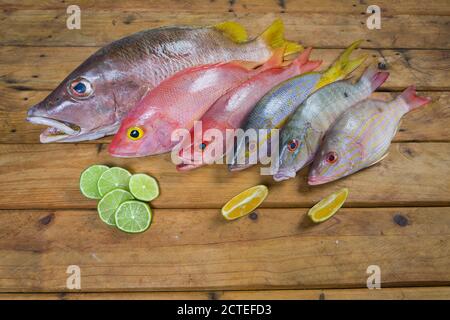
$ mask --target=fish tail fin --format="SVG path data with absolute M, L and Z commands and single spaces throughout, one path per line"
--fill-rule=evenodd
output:
M 315 89 L 318 89 L 326 85 L 339 80 L 346 78 L 350 74 L 357 68 L 366 60 L 367 56 L 366 54 L 350 61 L 350 56 L 355 49 L 359 47 L 359 45 L 365 40 L 357 40 L 351 44 L 348 48 L 344 50 L 338 58 L 323 74 L 321 78 L 317 84 Z
M 300 52 L 304 49 L 303 46 L 296 42 L 292 41 L 285 40 L 286 47 L 285 50 L 285 56 L 286 56 Z
M 259 71 L 261 71 L 269 69 L 283 65 L 283 59 L 285 50 L 285 46 L 273 50 L 271 58 L 264 63 Z
M 406 103 L 408 107 L 408 111 L 410 111 L 425 105 L 429 103 L 431 100 L 431 98 L 418 96 L 414 84 L 403 91 L 399 97 L 401 99 Z
M 286 56 L 292 54 L 297 53 L 303 50 L 303 47 L 299 44 L 295 42 L 289 41 L 284 38 L 284 25 L 281 19 L 277 19 L 257 38 L 262 40 L 270 50 L 273 50 L 281 47 L 285 47 L 284 54 Z
M 311 46 L 310 48 L 305 49 L 292 63 L 292 64 L 297 65 L 300 69 L 302 73 L 309 72 L 314 70 L 320 66 L 322 62 L 322 60 L 317 60 L 313 61 L 309 60 L 309 57 L 312 50 Z
M 384 83 L 389 76 L 389 72 L 379 71 L 376 68 L 372 67 L 368 67 L 364 72 L 359 81 L 360 82 L 365 83 L 363 82 L 368 82 L 370 86 L 372 91 L 374 91 Z
M 220 23 L 213 26 L 213 28 L 219 31 L 234 42 L 237 43 L 243 43 L 247 41 L 248 41 L 248 37 L 247 32 L 244 27 L 240 24 L 236 22 L 232 21 L 227 21 Z

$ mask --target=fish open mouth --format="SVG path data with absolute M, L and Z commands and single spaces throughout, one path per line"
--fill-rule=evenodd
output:
M 77 135 L 81 132 L 81 128 L 79 126 L 72 123 L 62 121 L 44 117 L 36 116 L 29 116 L 26 120 L 34 124 L 39 124 L 48 126 L 49 128 L 46 129 L 41 133 L 40 138 L 41 143 L 46 143 L 65 140 L 66 139 Z
M 120 122 L 115 123 L 93 129 L 84 129 L 77 125 L 69 122 L 38 116 L 29 116 L 26 120 L 34 124 L 41 124 L 49 127 L 43 131 L 40 136 L 40 143 L 63 142 L 75 142 L 99 139 L 105 136 L 115 134 L 118 130 Z

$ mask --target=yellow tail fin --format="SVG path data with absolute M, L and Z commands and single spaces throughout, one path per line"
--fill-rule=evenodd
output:
M 357 68 L 364 62 L 368 55 L 363 55 L 358 58 L 351 60 L 349 58 L 351 54 L 364 40 L 358 40 L 351 44 L 339 57 L 322 75 L 319 81 L 315 86 L 314 91 L 326 85 L 339 80 L 343 79 L 347 76 Z
M 226 21 L 221 23 L 214 25 L 214 29 L 215 29 L 221 32 L 226 36 L 236 43 L 242 43 L 247 41 L 248 39 L 247 33 L 244 27 L 240 24 L 236 22 L 230 21 Z
M 272 50 L 282 47 L 285 47 L 284 54 L 286 56 L 295 53 L 297 53 L 303 50 L 303 48 L 300 44 L 284 39 L 284 27 L 283 23 L 281 19 L 277 19 L 258 37 L 263 40 L 268 47 Z

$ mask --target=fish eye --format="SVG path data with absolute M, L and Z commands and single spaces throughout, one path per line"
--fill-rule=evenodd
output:
M 68 90 L 70 95 L 75 98 L 87 98 L 92 95 L 93 91 L 93 88 L 91 84 L 87 79 L 83 78 L 80 77 L 73 80 L 70 84 Z
M 206 147 L 207 146 L 206 143 L 202 142 L 199 146 L 200 151 L 201 150 L 204 150 Z
M 299 144 L 299 143 L 297 139 L 292 139 L 292 140 L 288 142 L 287 147 L 290 152 L 293 152 L 298 148 Z
M 325 158 L 327 163 L 331 164 L 335 163 L 338 159 L 338 157 L 337 153 L 332 151 L 333 152 L 329 152 L 326 156 L 326 158 Z
M 144 135 L 144 131 L 139 127 L 130 127 L 127 131 L 127 136 L 132 140 L 137 140 L 141 139 Z

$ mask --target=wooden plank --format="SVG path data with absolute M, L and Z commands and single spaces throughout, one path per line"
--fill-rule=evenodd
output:
M 66 10 L 5 10 L 0 13 L 0 45 L 41 46 L 99 46 L 140 30 L 173 24 L 202 25 L 212 25 L 222 21 L 231 19 L 242 23 L 254 36 L 260 33 L 280 14 L 274 13 L 233 12 L 211 13 L 207 14 L 195 12 L 175 12 L 170 9 L 166 11 L 142 10 L 82 10 L 82 30 L 70 30 L 66 28 Z M 367 39 L 365 46 L 371 48 L 416 48 L 449 49 L 450 30 L 448 26 L 450 16 L 430 15 L 384 15 L 382 22 L 382 28 L 378 30 L 369 30 L 366 25 L 367 15 L 359 12 L 354 14 L 329 12 L 313 13 L 293 12 L 282 16 L 286 26 L 286 37 L 304 44 L 327 48 L 341 48 L 357 39 Z
M 448 124 L 450 120 L 450 96 L 448 92 L 420 92 L 421 95 L 432 97 L 432 103 L 423 108 L 410 113 L 403 118 L 399 131 L 395 137 L 395 141 L 399 142 L 426 141 L 433 141 L 450 142 L 450 127 Z M 8 88 L 0 91 L 0 143 L 14 143 L 18 144 L 27 143 L 39 143 L 39 135 L 44 130 L 44 126 L 39 126 L 31 124 L 25 121 L 28 108 L 43 99 L 48 93 L 48 91 L 25 91 Z M 394 98 L 399 93 L 377 92 L 372 96 L 373 98 L 389 100 Z M 112 139 L 110 137 L 99 140 L 88 141 L 85 143 L 107 143 Z
M 96 50 L 92 48 L 48 48 L 42 47 L 32 48 L 2 47 L 0 53 L 5 58 L 0 61 L 0 143 L 37 143 L 42 128 L 25 122 L 27 108 L 40 101 L 72 70 L 91 53 Z M 386 69 L 392 73 L 389 79 L 380 90 L 402 90 L 410 84 L 415 84 L 419 90 L 450 90 L 450 82 L 446 71 L 450 63 L 450 59 L 447 51 L 428 50 L 406 50 L 402 51 L 384 50 L 364 50 L 371 58 L 368 62 L 381 62 Z M 423 92 L 433 98 L 434 103 L 421 110 L 407 116 L 402 128 L 397 141 L 448 141 L 450 136 L 449 120 L 449 96 L 447 92 Z M 342 50 L 326 49 L 318 49 L 313 51 L 312 59 L 324 59 L 323 68 L 329 65 L 339 54 Z M 384 93 L 376 97 L 389 98 Z M 71 54 L 67 55 L 69 49 Z
M 81 144 L 69 145 L 63 144 L 41 145 L 28 144 L 18 145 L 0 144 L 0 209 L 75 208 L 95 208 L 96 202 L 83 197 L 79 190 L 79 175 L 89 165 L 102 163 L 112 166 L 116 165 L 127 168 L 132 172 L 146 172 L 156 177 L 160 184 L 161 196 L 151 203 L 155 208 L 220 208 L 230 198 L 246 188 L 259 184 L 269 185 L 270 193 L 263 205 L 265 207 L 309 207 L 325 196 L 341 187 L 347 187 L 351 190 L 345 206 L 421 206 L 450 205 L 450 185 L 445 177 L 450 175 L 450 143 L 395 143 L 391 146 L 389 156 L 377 165 L 343 179 L 320 186 L 308 186 L 306 182 L 307 168 L 301 171 L 295 179 L 277 183 L 269 176 L 262 176 L 257 166 L 244 171 L 231 173 L 222 165 L 212 165 L 188 172 L 181 173 L 176 171 L 169 154 L 143 158 L 126 159 L 122 158 L 110 158 L 104 145 Z
M 0 292 L 58 292 L 65 291 L 68 265 L 79 265 L 81 272 L 81 290 L 87 292 L 111 291 L 174 290 L 301 289 L 365 287 L 367 278 L 366 270 L 369 265 L 380 265 L 382 287 L 450 285 L 449 254 L 450 215 L 448 207 L 442 208 L 404 208 L 344 209 L 324 224 L 311 225 L 304 209 L 259 209 L 257 219 L 244 218 L 230 223 L 221 218 L 218 209 L 155 210 L 151 229 L 140 235 L 131 235 L 120 232 L 102 223 L 94 210 L 79 211 L 0 211 Z
M 75 2 L 81 9 L 138 10 L 143 10 L 150 9 L 154 11 L 165 11 L 169 8 L 174 11 L 178 12 L 183 11 L 208 13 L 215 12 L 223 12 L 232 11 L 242 13 L 252 12 L 271 13 L 282 13 L 289 14 L 293 12 L 314 13 L 328 12 L 358 14 L 365 13 L 368 6 L 364 1 L 342 0 L 338 2 L 338 6 L 336 0 L 324 0 L 320 1 L 310 0 L 292 0 L 288 1 L 266 0 L 239 0 L 235 1 L 223 0 L 152 0 L 151 3 L 140 0 L 117 1 L 99 0 L 83 0 Z M 377 4 L 381 9 L 383 14 L 390 15 L 396 14 L 433 15 L 450 15 L 450 8 L 447 0 L 435 0 L 428 2 L 409 0 L 392 1 L 386 0 L 378 0 Z M 23 0 L 19 2 L 14 0 L 3 0 L 0 4 L 0 8 L 9 9 L 66 9 L 69 4 L 64 1 L 58 0 L 45 0 L 41 1 L 27 0 Z
M 407 287 L 405 288 L 383 288 L 380 290 L 356 289 L 333 289 L 311 290 L 290 290 L 224 291 L 156 292 L 118 292 L 80 293 L 63 292 L 59 293 L 0 293 L 0 300 L 159 300 L 261 300 L 329 300 L 418 300 L 450 300 L 450 287 Z
M 2 58 L 0 62 L 0 83 L 6 87 L 19 90 L 53 90 L 62 80 L 91 54 L 99 48 L 87 48 L 81 47 L 75 48 L 65 47 L 61 48 L 29 47 L 20 48 L 13 46 L 9 47 L 0 47 L 0 54 Z M 400 90 L 412 84 L 416 85 L 419 90 L 450 90 L 450 80 L 448 76 L 448 71 L 450 64 L 450 56 L 449 51 L 441 50 L 362 50 L 354 55 L 366 54 L 370 57 L 365 65 L 380 63 L 381 67 L 391 73 L 390 77 L 381 88 L 385 90 Z M 311 59 L 323 60 L 320 70 L 324 70 L 338 57 L 342 50 L 338 49 L 313 49 Z

